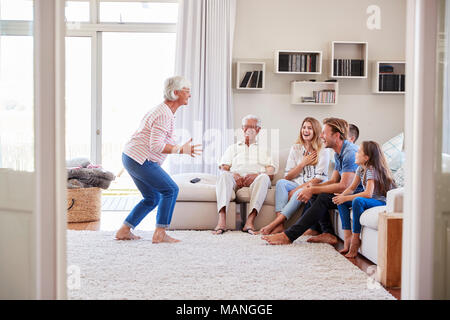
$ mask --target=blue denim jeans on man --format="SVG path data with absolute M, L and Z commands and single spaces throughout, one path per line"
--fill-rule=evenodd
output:
M 132 178 L 143 197 L 143 198 L 133 209 L 123 223 L 131 228 L 135 228 L 145 217 L 151 211 L 158 205 L 156 217 L 156 227 L 166 228 L 170 225 L 179 189 L 177 185 L 166 172 L 162 169 L 158 163 L 152 162 L 147 160 L 141 165 L 125 154 L 122 154 L 122 161 L 125 168 Z

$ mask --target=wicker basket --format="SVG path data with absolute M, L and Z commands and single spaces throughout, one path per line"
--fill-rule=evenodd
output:
M 96 187 L 91 188 L 67 189 L 68 210 L 67 211 L 67 222 L 71 223 L 74 222 L 85 222 L 96 221 L 100 220 L 101 212 L 101 189 Z

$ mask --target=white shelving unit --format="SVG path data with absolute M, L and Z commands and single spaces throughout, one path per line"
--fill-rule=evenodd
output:
M 249 61 L 238 61 L 236 69 L 236 88 L 242 90 L 263 90 L 265 87 L 265 76 L 266 72 L 265 67 L 265 62 Z M 246 87 L 242 87 L 240 86 L 245 76 L 249 72 L 256 72 L 254 71 L 263 72 L 258 75 L 256 80 L 257 84 L 257 87 L 250 87 L 251 79 L 250 78 Z M 262 75 L 262 79 L 258 78 Z M 258 82 L 260 85 L 258 88 Z
M 330 61 L 331 65 L 330 70 L 331 70 L 330 75 L 333 78 L 367 78 L 368 72 L 368 42 L 354 41 L 331 41 L 331 57 Z M 335 75 L 335 69 L 334 60 L 337 59 L 343 59 L 360 60 L 364 60 L 363 76 L 339 75 L 341 76 Z
M 274 54 L 274 72 L 280 74 L 322 74 L 322 51 L 318 51 L 280 50 L 276 50 Z M 303 70 L 307 70 L 307 56 L 315 56 L 315 71 L 300 71 Z M 284 70 L 280 70 L 280 54 L 287 59 L 286 63 L 282 64 L 281 69 L 285 66 Z M 306 57 L 306 61 L 302 62 L 302 60 L 302 56 Z M 291 70 L 297 70 L 295 71 L 289 71 L 289 66 L 291 66 Z M 302 63 L 304 63 L 303 68 L 302 67 Z
M 338 98 L 339 90 L 338 82 L 324 82 L 302 81 L 291 81 L 291 104 L 298 105 L 336 105 L 338 102 Z M 321 102 L 323 103 L 315 102 L 303 102 L 302 99 L 304 97 L 313 97 L 313 91 L 322 91 L 324 90 L 334 90 L 334 102 Z
M 400 75 L 405 74 L 405 70 L 406 62 L 404 61 L 377 61 L 373 64 L 372 81 L 372 89 L 373 93 L 380 94 L 404 94 L 406 91 L 381 91 L 380 84 L 380 67 L 385 66 L 392 66 L 394 70 L 393 69 L 393 74 Z

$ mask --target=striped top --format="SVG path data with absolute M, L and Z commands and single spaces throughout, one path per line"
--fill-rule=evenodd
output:
M 131 138 L 125 145 L 123 152 L 128 156 L 137 162 L 142 165 L 147 160 L 159 163 L 161 166 L 168 154 L 163 154 L 162 152 L 166 144 L 175 145 L 173 134 L 174 126 L 174 115 L 170 108 L 164 103 L 161 104 L 150 110 L 143 118 L 137 131 L 133 134 Z

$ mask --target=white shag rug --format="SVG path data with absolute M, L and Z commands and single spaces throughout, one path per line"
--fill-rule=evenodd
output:
M 210 231 L 169 231 L 168 234 L 183 241 L 175 244 L 151 244 L 153 231 L 135 231 L 144 238 L 136 241 L 114 241 L 114 231 L 76 231 L 68 230 L 67 241 L 69 299 L 162 299 L 203 300 L 218 299 L 254 300 L 329 299 L 396 299 L 382 287 L 328 244 L 312 244 L 306 242 L 307 237 L 301 237 L 292 244 L 284 246 L 270 246 L 258 236 L 254 236 L 238 231 L 229 231 L 222 235 L 212 235 Z

